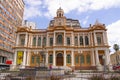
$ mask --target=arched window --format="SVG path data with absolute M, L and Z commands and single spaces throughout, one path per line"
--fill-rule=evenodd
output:
M 83 36 L 80 36 L 80 45 L 83 45 Z
M 100 41 L 102 41 L 100 36 L 97 36 L 97 42 L 99 46 L 102 42 Z
M 61 13 L 59 13 L 59 17 L 61 17 Z
M 70 45 L 70 39 L 71 38 L 67 37 L 67 45 Z
M 86 55 L 87 63 L 88 64 L 92 63 L 91 62 L 91 59 L 90 54 L 88 54 Z
M 67 56 L 67 63 L 71 63 L 71 57 L 69 53 Z
M 84 55 L 80 55 L 80 63 L 83 64 L 84 64 Z
M 63 43 L 62 39 L 62 35 L 58 35 L 57 38 L 57 42 L 58 44 L 62 44 Z
M 78 38 L 79 37 L 75 36 L 75 41 L 74 39 L 75 45 L 76 46 L 78 46 Z
M 54 45 L 53 44 L 53 38 L 50 38 L 50 46 Z
M 85 45 L 89 45 L 89 41 L 88 36 L 85 36 Z
M 38 46 L 41 46 L 41 37 L 38 37 Z
M 36 37 L 33 37 L 33 46 L 36 46 Z
M 49 63 L 53 63 L 53 55 L 51 55 L 53 54 L 49 55 Z

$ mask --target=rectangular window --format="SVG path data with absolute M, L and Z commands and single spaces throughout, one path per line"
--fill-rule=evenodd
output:
M 85 36 L 85 45 L 89 45 L 89 41 L 88 36 Z
M 41 46 L 41 37 L 38 37 L 38 46 Z
M 67 37 L 67 45 L 70 45 L 70 39 L 71 38 Z
M 67 63 L 71 63 L 71 56 L 69 55 L 67 55 Z
M 36 37 L 33 37 L 33 46 L 36 46 Z
M 50 46 L 53 46 L 53 38 L 50 38 Z
M 32 59 L 31 63 L 34 64 L 35 58 L 35 56 L 32 56 L 31 61 Z
M 84 55 L 80 55 L 80 64 L 84 64 Z
M 40 56 L 37 56 L 36 59 L 36 61 L 39 65 L 40 63 Z
M 78 46 L 78 37 L 76 35 L 74 40 L 75 46 Z
M 49 55 L 49 63 L 53 63 L 53 55 Z
M 83 36 L 80 36 L 80 45 L 83 45 Z
M 43 37 L 43 46 L 46 46 L 46 37 Z
M 20 34 L 20 45 L 23 45 L 21 46 L 25 45 L 25 34 Z
M 79 56 L 75 56 L 75 63 L 78 64 L 79 62 Z

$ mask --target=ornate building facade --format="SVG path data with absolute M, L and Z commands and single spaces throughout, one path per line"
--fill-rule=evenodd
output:
M 42 63 L 46 63 L 43 65 L 47 66 L 51 65 L 55 67 L 59 66 L 66 67 L 72 67 L 77 68 L 77 67 L 85 69 L 89 69 L 97 66 L 98 70 L 99 68 L 100 67 L 104 65 L 104 64 L 109 65 L 110 61 L 109 51 L 109 47 L 107 37 L 107 29 L 106 29 L 104 24 L 99 23 L 98 21 L 93 25 L 91 25 L 87 28 L 82 28 L 78 20 L 71 19 L 64 16 L 64 12 L 63 9 L 59 8 L 56 13 L 56 18 L 55 16 L 53 20 L 51 20 L 47 29 L 36 29 L 28 28 L 24 26 L 23 27 L 19 27 L 17 31 L 17 37 L 16 46 L 14 47 L 15 51 L 14 65 L 16 66 L 29 67 L 34 67 L 42 65 L 40 64 Z M 105 59 L 103 59 L 103 56 L 105 56 Z

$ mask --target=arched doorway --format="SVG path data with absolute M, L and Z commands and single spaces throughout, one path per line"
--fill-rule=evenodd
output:
M 63 54 L 62 53 L 58 53 L 56 57 L 56 66 L 63 66 Z

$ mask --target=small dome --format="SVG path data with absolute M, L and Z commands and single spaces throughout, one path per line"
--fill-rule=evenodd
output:
M 60 7 L 61 8 L 57 9 L 57 17 L 63 17 L 64 15 L 64 10 Z

